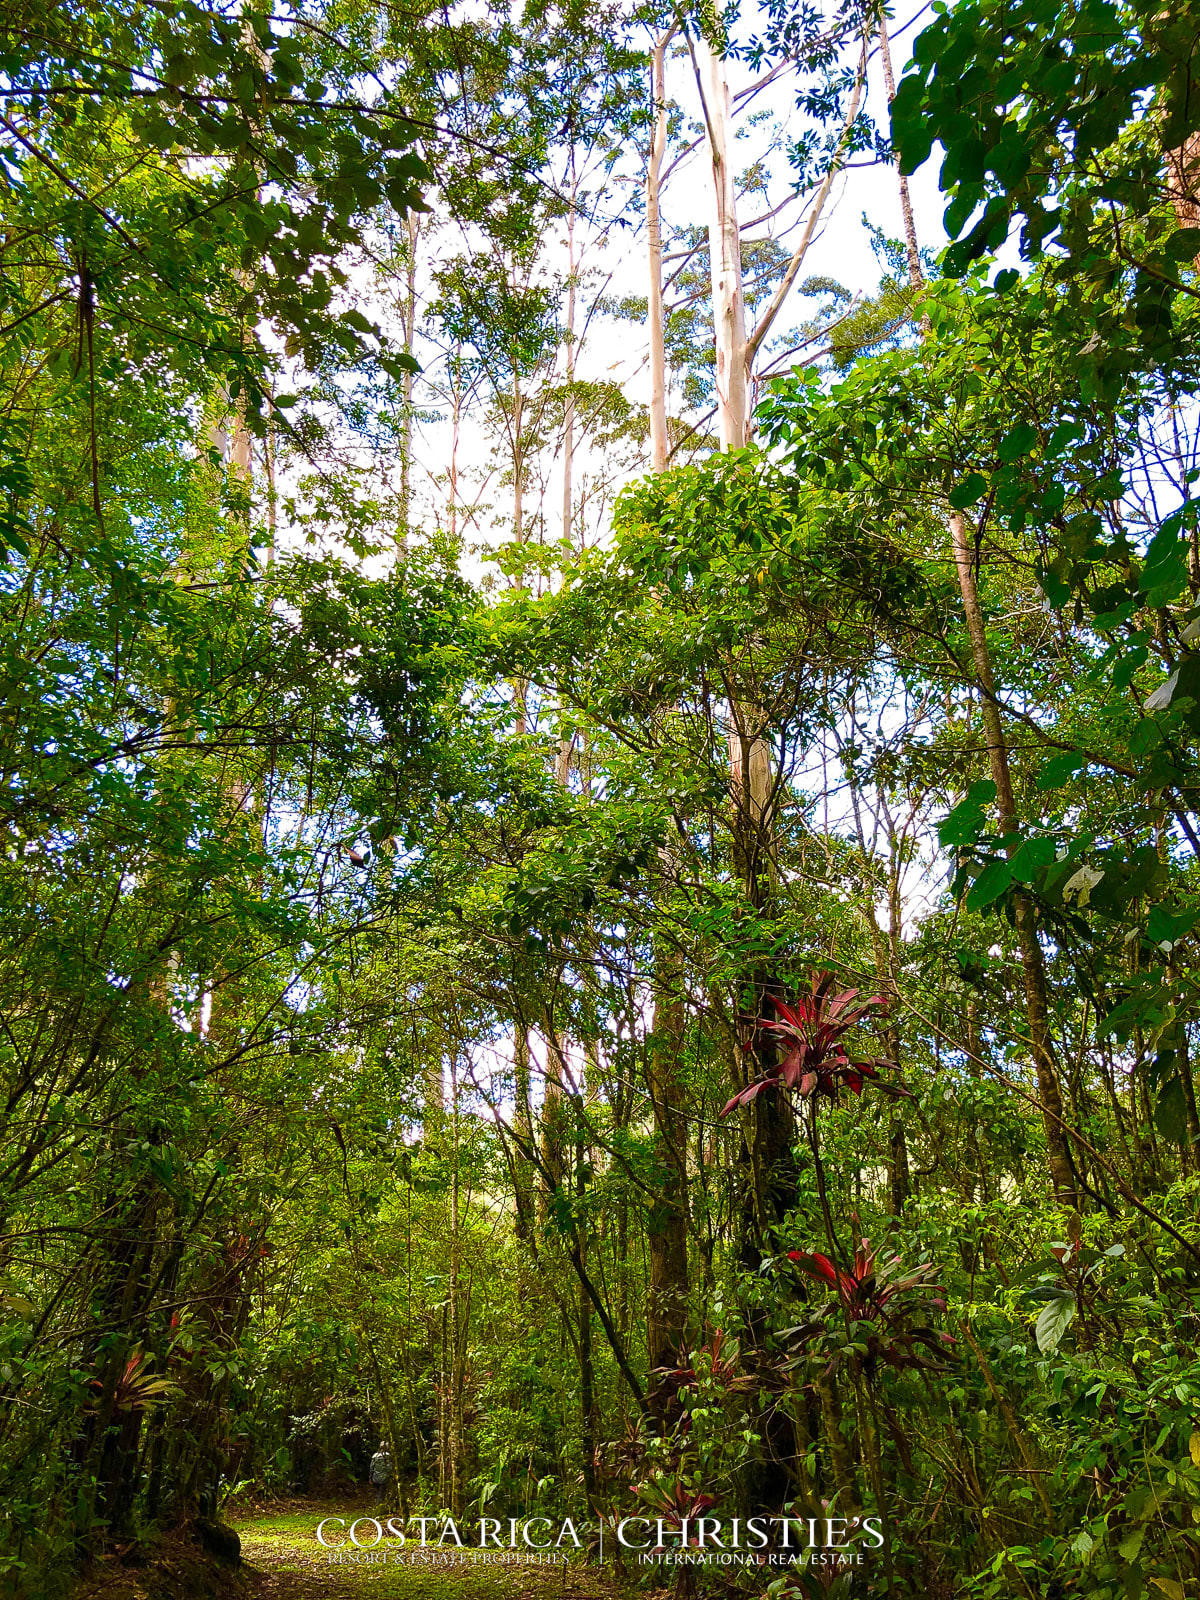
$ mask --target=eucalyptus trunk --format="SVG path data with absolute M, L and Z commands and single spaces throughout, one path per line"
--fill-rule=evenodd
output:
M 665 52 L 672 34 L 672 29 L 655 41 L 652 51 L 652 92 L 655 115 L 647 163 L 646 184 L 646 212 L 648 247 L 648 287 L 647 320 L 650 378 L 649 423 L 651 472 L 665 471 L 669 457 L 666 403 L 665 317 L 663 301 L 660 188 L 662 167 L 668 133 L 665 79 Z

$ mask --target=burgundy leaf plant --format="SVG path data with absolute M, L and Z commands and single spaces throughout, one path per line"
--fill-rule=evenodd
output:
M 759 1027 L 774 1038 L 780 1049 L 780 1059 L 728 1101 L 721 1115 L 753 1100 L 766 1089 L 775 1089 L 807 1099 L 820 1096 L 836 1099 L 841 1087 L 861 1096 L 865 1079 L 875 1082 L 887 1094 L 906 1097 L 909 1091 L 880 1079 L 880 1069 L 895 1070 L 896 1064 L 883 1058 L 852 1055 L 844 1038 L 873 1007 L 885 1008 L 887 1003 L 881 994 L 859 1001 L 859 989 L 835 991 L 833 974 L 813 973 L 810 993 L 791 1003 L 769 996 L 780 1020 L 760 1020 Z
M 945 1355 L 954 1338 L 929 1326 L 929 1319 L 946 1308 L 943 1286 L 936 1282 L 937 1267 L 927 1262 L 905 1270 L 898 1255 L 883 1256 L 865 1237 L 861 1239 L 849 1268 L 840 1267 L 824 1254 L 790 1251 L 787 1259 L 801 1272 L 833 1290 L 836 1298 L 825 1302 L 808 1322 L 788 1331 L 795 1349 L 818 1343 L 832 1350 L 831 1368 L 848 1352 L 857 1356 L 869 1376 L 880 1362 L 898 1369 L 944 1370 L 944 1364 L 928 1357 Z M 848 1341 L 842 1345 L 830 1337 L 837 1330 L 845 1333 Z

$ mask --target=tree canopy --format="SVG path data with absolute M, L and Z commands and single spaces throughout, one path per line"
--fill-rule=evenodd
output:
M 863 4 L 726 8 L 298 3 L 286 6 L 27 0 L 0 22 L 0 1593 L 52 1600 L 182 1531 L 208 1537 L 245 1502 L 351 1494 L 384 1440 L 396 1516 L 648 1518 L 667 1548 L 694 1543 L 697 1518 L 765 1520 L 746 1563 L 605 1570 L 603 1583 L 752 1596 L 1187 1597 L 1200 1585 L 1200 1127 L 1193 1065 L 1200 1042 L 1200 115 L 1195 6 L 959 0 L 910 17 Z M 933 150 L 941 150 L 942 230 L 920 203 Z M 877 210 L 854 232 L 859 182 Z

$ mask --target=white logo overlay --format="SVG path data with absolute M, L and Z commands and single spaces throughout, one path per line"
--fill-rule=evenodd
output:
M 471 1564 L 561 1565 L 573 1560 L 631 1560 L 639 1565 L 774 1566 L 859 1566 L 884 1545 L 880 1518 L 771 1516 L 726 1519 L 704 1516 L 679 1520 L 636 1516 L 590 1522 L 573 1519 L 482 1517 L 473 1525 L 444 1516 L 324 1517 L 316 1527 L 316 1537 L 331 1564 L 385 1564 L 391 1562 L 447 1566 Z

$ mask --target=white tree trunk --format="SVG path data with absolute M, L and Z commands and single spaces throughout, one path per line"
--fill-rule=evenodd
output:
M 566 545 L 570 547 L 573 524 L 573 470 L 575 405 L 573 389 L 575 370 L 575 336 L 576 276 L 574 210 L 578 180 L 574 178 L 571 196 L 571 209 L 568 215 L 568 273 L 565 330 L 565 379 L 567 391 L 564 408 L 564 427 L 562 452 L 563 482 L 562 518 L 563 538 Z
M 457 538 L 458 528 L 458 450 L 460 439 L 462 400 L 461 369 L 461 347 L 457 347 L 451 369 L 452 422 L 450 455 L 448 473 L 448 525 L 452 541 Z
M 749 420 L 746 323 L 734 173 L 732 163 L 732 124 L 731 101 L 725 61 L 714 54 L 702 35 L 695 44 L 712 167 L 712 209 L 708 228 L 715 340 L 717 413 L 722 449 L 733 450 L 746 444 Z
M 662 277 L 662 250 L 660 196 L 661 169 L 667 141 L 667 114 L 665 90 L 665 50 L 671 36 L 668 32 L 654 43 L 652 55 L 652 91 L 656 114 L 649 152 L 646 179 L 646 204 L 649 278 L 647 319 L 649 343 L 650 390 L 649 420 L 651 472 L 665 471 L 668 459 L 666 400 L 666 374 Z
M 899 193 L 905 237 L 910 283 L 915 290 L 924 286 L 924 280 L 910 192 L 907 179 L 897 166 Z M 879 21 L 879 42 L 881 61 L 889 107 L 895 96 L 896 90 L 890 47 L 885 18 L 881 11 Z
M 523 421 L 524 400 L 518 372 L 513 373 L 511 442 L 513 469 L 513 537 L 516 544 L 523 544 L 525 539 L 523 498 L 524 480 L 524 454 Z
M 244 394 L 238 398 L 229 461 L 231 479 L 241 486 L 248 497 L 251 488 L 253 472 L 252 463 L 252 440 L 247 424 L 246 400 Z
M 725 61 L 714 54 L 702 35 L 696 42 L 694 59 L 704 110 L 712 168 L 712 208 L 709 229 L 718 424 L 723 450 L 735 450 L 746 445 L 749 431 L 749 369 L 752 355 L 747 342 L 739 228 L 731 153 L 732 135 L 731 100 Z M 729 731 L 731 782 L 740 865 L 748 885 L 759 876 L 754 866 L 762 854 L 757 839 L 772 832 L 772 818 L 767 815 L 773 787 L 769 745 L 759 736 L 763 719 L 756 706 L 735 704 L 731 707 L 734 726 Z
M 411 464 L 413 437 L 413 393 L 414 373 L 405 370 L 402 381 L 402 409 L 401 508 L 402 524 L 398 542 L 402 551 L 407 549 L 411 501 Z M 409 212 L 405 220 L 407 241 L 405 291 L 402 307 L 405 353 L 412 356 L 415 340 L 417 300 L 416 288 L 417 266 L 417 246 L 420 230 L 419 213 Z

